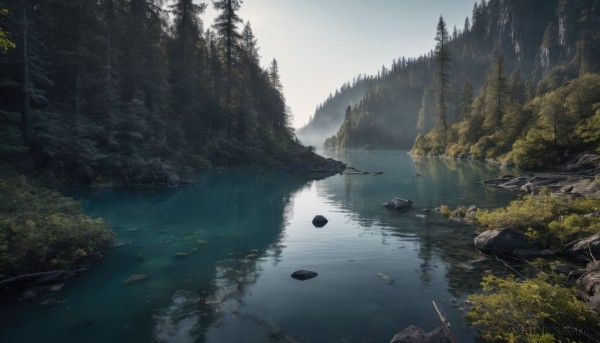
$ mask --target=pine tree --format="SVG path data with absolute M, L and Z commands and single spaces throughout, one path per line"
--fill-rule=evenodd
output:
M 473 100 L 473 88 L 471 83 L 469 79 L 465 77 L 465 80 L 460 96 L 459 116 L 459 120 L 463 120 L 471 115 L 472 106 Z
M 213 27 L 215 28 L 221 39 L 222 54 L 224 61 L 226 72 L 227 96 L 229 101 L 231 98 L 233 89 L 233 70 L 236 59 L 236 55 L 239 48 L 239 42 L 242 38 L 237 28 L 237 25 L 242 22 L 237 13 L 241 6 L 242 0 L 215 0 L 213 3 L 214 8 L 220 12 L 216 18 Z
M 422 96 L 421 105 L 418 115 L 417 124 L 417 128 L 420 134 L 423 135 L 428 132 L 431 128 L 431 103 L 429 91 L 428 89 L 425 89 Z
M 168 61 L 169 65 L 169 79 L 173 96 L 174 120 L 184 128 L 191 145 L 206 144 L 208 132 L 208 122 L 204 112 L 207 106 L 206 101 L 208 90 L 206 82 L 207 66 L 207 56 L 206 45 L 202 36 L 203 29 L 200 14 L 204 12 L 206 5 L 199 5 L 190 0 L 179 0 L 170 6 L 171 13 L 174 17 L 174 23 L 172 29 L 172 38 L 169 43 Z
M 485 87 L 486 96 L 485 97 L 485 119 L 484 126 L 488 133 L 491 133 L 500 129 L 507 101 L 508 88 L 505 75 L 504 58 L 500 54 L 491 72 L 488 77 Z
M 435 110 L 438 118 L 438 123 L 444 131 L 447 131 L 447 115 L 448 101 L 450 98 L 450 87 L 449 72 L 450 54 L 448 46 L 449 38 L 447 28 L 442 16 L 440 16 L 437 27 L 435 55 L 436 66 L 437 68 L 434 75 L 436 98 L 436 106 Z

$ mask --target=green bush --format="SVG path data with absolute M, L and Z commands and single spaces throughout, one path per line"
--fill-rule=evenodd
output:
M 82 214 L 78 203 L 54 191 L 33 186 L 22 178 L 0 178 L 0 277 L 49 270 L 57 268 L 71 268 L 103 253 L 108 247 L 112 239 L 112 234 L 101 219 L 93 218 Z
M 543 245 L 561 246 L 573 240 L 585 237 L 600 231 L 600 218 L 584 218 L 582 215 L 600 210 L 600 200 L 591 198 L 566 198 L 554 197 L 547 194 L 541 195 L 528 195 L 512 202 L 506 207 L 493 210 L 486 210 L 478 211 L 475 216 L 477 225 L 487 229 L 512 228 L 526 234 L 532 242 L 547 242 Z
M 596 218 L 588 219 L 576 214 L 571 214 L 558 221 L 553 221 L 548 226 L 550 235 L 557 238 L 563 245 L 576 239 L 585 234 L 592 234 L 596 232 L 600 232 L 600 219 Z
M 484 294 L 470 294 L 469 299 L 471 306 L 466 316 L 468 321 L 486 341 L 525 342 L 544 342 L 589 341 L 588 337 L 583 335 L 583 329 L 588 336 L 600 328 L 600 317 L 588 309 L 587 305 L 576 299 L 574 290 L 549 283 L 542 273 L 536 277 L 530 280 L 519 282 L 511 277 L 504 279 L 489 275 L 484 277 L 482 283 Z
M 542 229 L 547 228 L 547 224 L 553 220 L 558 218 L 559 215 L 566 213 L 568 206 L 561 199 L 547 195 L 542 195 L 536 196 L 528 195 L 521 199 L 512 201 L 508 207 L 491 210 L 487 210 L 479 211 L 476 216 L 477 223 L 483 227 L 490 229 L 507 228 L 512 228 L 524 232 L 529 228 Z

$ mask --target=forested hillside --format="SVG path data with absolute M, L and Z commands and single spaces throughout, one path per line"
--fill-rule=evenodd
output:
M 309 117 L 309 122 L 303 127 L 296 131 L 297 136 L 304 145 L 321 146 L 323 143 L 323 137 L 328 137 L 337 132 L 344 119 L 345 110 L 347 106 L 354 106 L 363 96 L 369 85 L 372 81 L 372 77 L 360 75 L 354 79 L 352 83 L 349 82 L 343 85 L 326 99 L 322 104 L 317 105 L 314 115 Z
M 214 23 L 204 23 L 201 18 L 206 7 L 191 0 L 166 1 L 158 0 L 112 0 L 90 1 L 29 0 L 0 2 L 0 21 L 2 49 L 0 53 L 0 157 L 2 169 L 41 175 L 50 179 L 65 180 L 88 184 L 117 181 L 128 186 L 160 186 L 177 184 L 179 172 L 214 166 L 260 165 L 279 166 L 292 154 L 306 150 L 295 139 L 291 130 L 276 61 L 267 68 L 260 67 L 257 41 L 248 22 L 244 24 L 238 14 L 240 0 L 221 0 L 212 2 L 219 14 Z
M 441 16 L 439 23 L 432 23 L 432 43 L 437 45 L 429 54 L 416 58 L 401 58 L 393 62 L 390 68 L 384 68 L 371 82 L 363 98 L 348 111 L 338 133 L 326 141 L 327 148 L 410 148 L 419 134 L 415 153 L 441 154 L 445 152 L 453 136 L 462 135 L 454 125 L 475 114 L 486 116 L 482 111 L 496 111 L 496 126 L 488 119 L 487 127 L 505 133 L 506 127 L 497 126 L 502 119 L 498 109 L 498 102 L 502 107 L 507 102 L 523 105 L 536 97 L 543 97 L 548 93 L 566 85 L 569 80 L 599 71 L 600 41 L 597 29 L 600 23 L 600 4 L 595 0 L 503 1 L 497 0 L 483 1 L 474 4 L 472 16 L 466 18 L 463 28 L 447 28 Z M 446 127 L 448 141 L 441 142 L 430 134 L 426 140 L 425 135 L 433 129 Z M 456 146 L 449 155 L 479 158 L 485 157 L 492 158 L 498 154 L 455 154 Z M 509 133 L 516 136 L 503 142 L 504 150 L 512 148 L 511 141 L 526 131 Z M 533 124 L 536 120 L 514 125 L 521 131 L 520 125 Z M 582 83 L 595 82 L 592 76 Z M 506 123 L 514 120 L 507 116 Z M 599 101 L 596 97 L 591 106 Z

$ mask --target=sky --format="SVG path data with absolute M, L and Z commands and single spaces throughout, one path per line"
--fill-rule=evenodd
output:
M 388 68 L 395 57 L 417 57 L 430 51 L 436 45 L 434 40 L 438 18 L 442 15 L 451 34 L 455 24 L 459 30 L 464 26 L 465 17 L 470 17 L 475 0 L 244 0 L 239 14 L 244 22 L 249 21 L 260 48 L 261 65 L 266 68 L 273 59 L 277 60 L 287 105 L 291 107 L 294 128 L 298 128 L 306 124 L 317 106 L 344 84 L 360 74 L 374 75 L 384 65 Z M 203 17 L 205 27 L 211 25 L 216 14 L 210 2 L 206 1 L 209 5 Z

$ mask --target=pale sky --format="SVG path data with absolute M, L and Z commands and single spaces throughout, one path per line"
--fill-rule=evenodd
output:
M 403 56 L 416 57 L 431 50 L 435 44 L 434 39 L 438 18 L 442 14 L 451 34 L 455 24 L 459 30 L 463 28 L 466 15 L 470 18 L 475 0 L 244 0 L 239 15 L 245 21 L 249 21 L 257 39 L 263 67 L 268 66 L 273 58 L 277 59 L 287 105 L 292 109 L 294 127 L 298 128 L 306 124 L 318 104 L 323 102 L 330 93 L 359 74 L 374 75 L 384 65 L 389 68 L 393 59 Z M 215 13 L 210 1 L 209 6 L 202 18 L 206 27 L 212 24 Z

